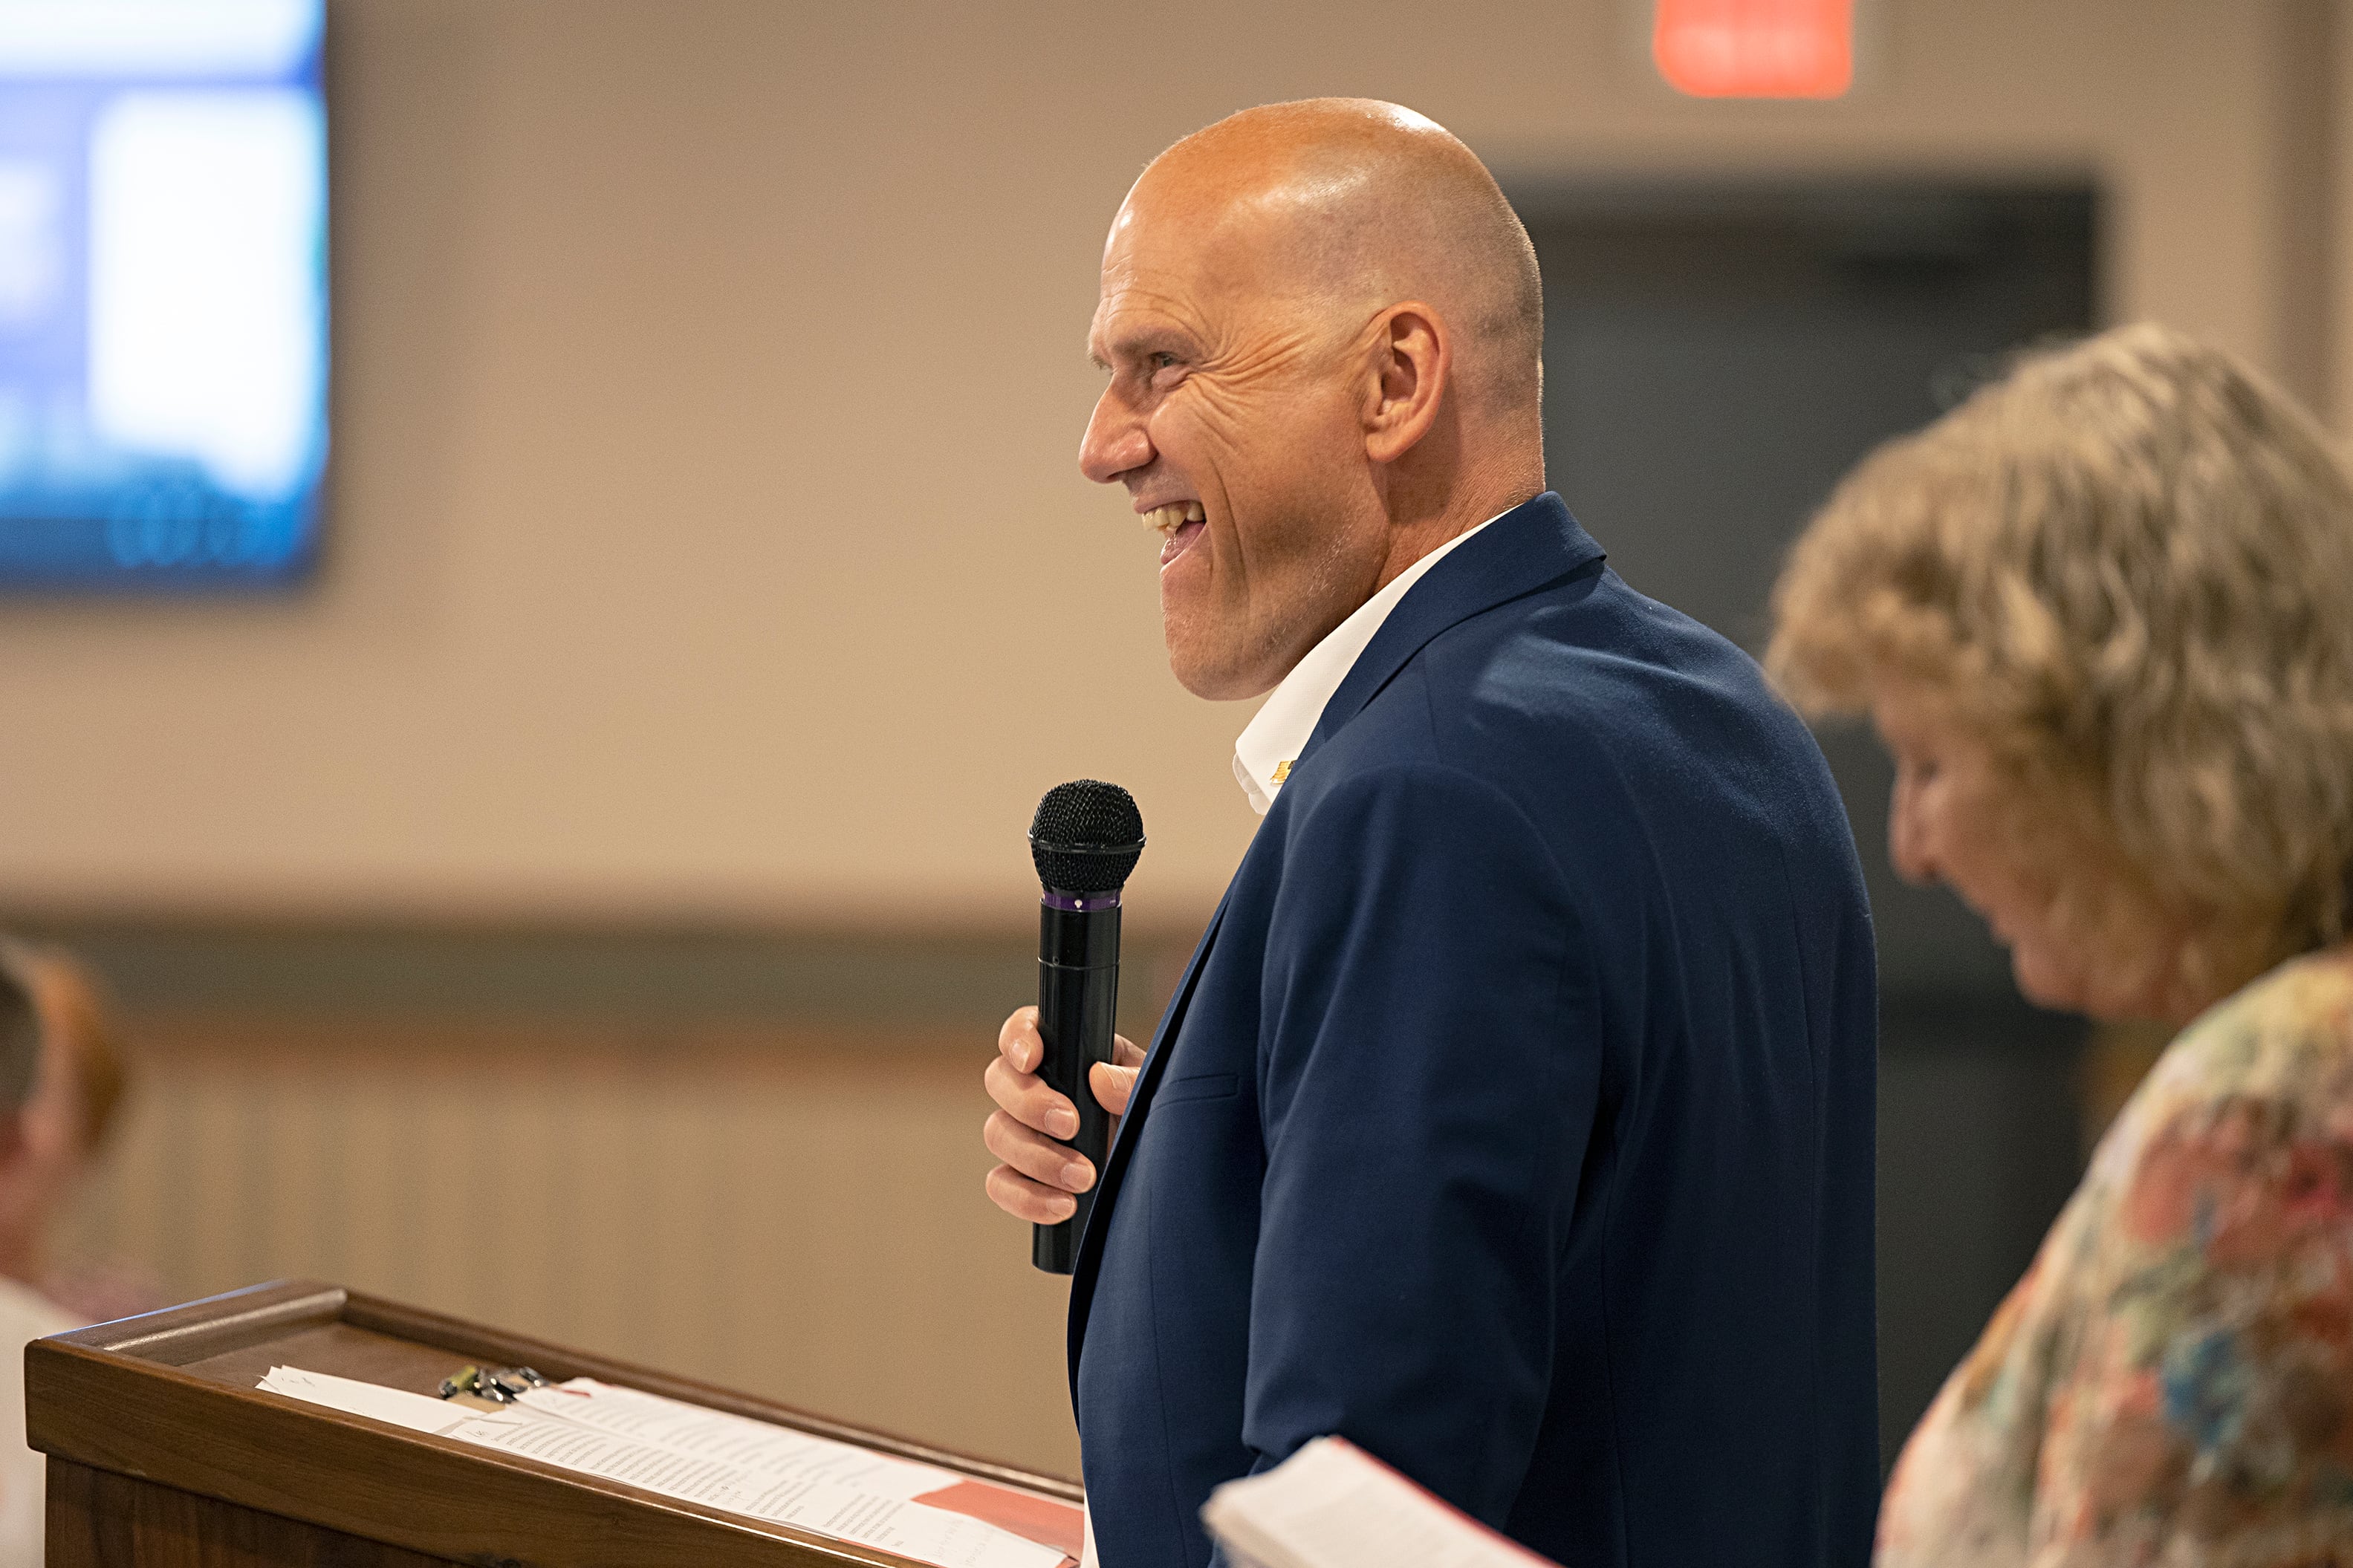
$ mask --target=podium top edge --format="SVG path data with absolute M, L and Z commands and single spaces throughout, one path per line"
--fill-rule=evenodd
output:
M 315 1280 L 297 1279 L 267 1282 L 136 1316 L 102 1322 L 46 1337 L 69 1343 L 167 1365 L 183 1365 L 257 1336 L 341 1319 L 352 1298 L 343 1287 Z

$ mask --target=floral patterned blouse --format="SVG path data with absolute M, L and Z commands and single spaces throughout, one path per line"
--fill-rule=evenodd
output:
M 2284 963 L 2190 1024 L 2120 1114 L 2032 1264 L 1910 1437 L 1882 1507 L 1878 1568 L 2110 1568 L 2199 1564 L 2224 1568 L 2353 1568 L 2353 949 L 2338 949 Z

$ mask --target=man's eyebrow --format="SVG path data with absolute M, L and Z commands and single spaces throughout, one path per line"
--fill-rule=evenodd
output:
M 1091 352 L 1091 357 L 1099 367 L 1110 369 L 1104 356 L 1105 352 L 1114 360 L 1135 360 L 1155 352 L 1188 353 L 1191 347 L 1190 340 L 1178 330 L 1162 327 L 1145 327 L 1111 340 L 1104 351 Z

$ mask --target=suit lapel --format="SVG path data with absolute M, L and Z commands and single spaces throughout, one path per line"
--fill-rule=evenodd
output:
M 1333 694 L 1294 765 L 1294 772 L 1334 733 L 1364 709 L 1428 642 L 1463 620 L 1546 586 L 1604 559 L 1600 546 L 1580 527 L 1559 497 L 1549 490 L 1504 514 L 1437 563 L 1398 603 Z
M 1227 901 L 1222 898 L 1192 955 L 1161 1021 L 1101 1174 L 1097 1198 L 1082 1235 L 1074 1265 L 1067 1329 L 1069 1369 L 1074 1400 L 1081 1348 L 1110 1212 L 1145 1115 L 1189 1006 L 1203 968 L 1222 921 Z

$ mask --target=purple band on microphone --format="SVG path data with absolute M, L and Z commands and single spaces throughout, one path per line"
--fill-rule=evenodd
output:
M 1046 888 L 1042 892 L 1042 901 L 1049 907 L 1073 912 L 1088 912 L 1121 907 L 1120 890 L 1092 893 L 1074 893 Z

